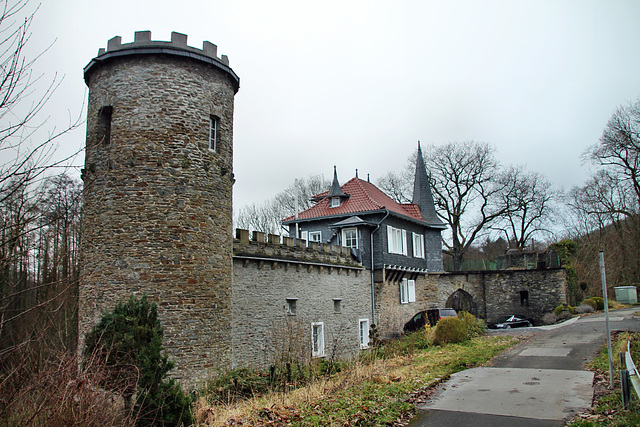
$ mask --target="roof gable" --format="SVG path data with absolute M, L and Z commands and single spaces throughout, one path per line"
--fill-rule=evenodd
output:
M 314 196 L 314 200 L 319 200 L 314 206 L 301 212 L 297 216 L 298 219 L 310 219 L 330 216 L 351 215 L 357 213 L 384 210 L 388 210 L 399 215 L 423 222 L 419 207 L 414 204 L 399 204 L 392 199 L 370 182 L 355 177 L 348 181 L 341 187 L 341 191 L 349 197 L 342 202 L 340 206 L 332 208 L 330 204 L 330 198 L 331 192 L 327 191 Z M 294 220 L 296 216 L 291 216 L 282 220 L 285 222 Z

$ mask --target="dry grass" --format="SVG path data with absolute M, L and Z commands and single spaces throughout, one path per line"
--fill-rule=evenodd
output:
M 104 426 L 114 426 L 133 425 L 134 419 L 133 415 L 124 413 L 122 399 L 95 386 L 104 377 L 105 371 L 98 366 L 87 366 L 79 369 L 77 359 L 74 355 L 62 352 L 56 356 L 50 355 L 45 359 L 38 359 L 38 354 L 31 353 L 27 350 L 19 361 L 11 366 L 4 365 L 5 370 L 0 377 L 0 424 L 20 426 L 24 425 L 47 426 L 97 425 Z
M 329 378 L 322 378 L 305 387 L 288 392 L 278 392 L 228 405 L 211 405 L 204 396 L 197 400 L 194 411 L 199 423 L 209 426 L 254 425 L 352 425 L 348 419 L 341 419 L 338 413 L 346 412 L 345 406 L 362 406 L 373 412 L 384 412 L 387 408 L 389 414 L 408 411 L 413 407 L 405 402 L 409 394 L 422 387 L 438 382 L 452 373 L 482 363 L 517 341 L 512 337 L 502 336 L 476 338 L 468 343 L 418 350 L 386 359 L 375 359 L 371 361 L 358 360 L 347 369 Z M 352 416 L 346 413 L 345 417 Z

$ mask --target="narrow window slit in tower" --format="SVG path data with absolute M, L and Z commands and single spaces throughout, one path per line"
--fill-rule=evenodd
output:
M 215 152 L 218 152 L 219 127 L 219 118 L 212 115 L 210 118 L 209 146 L 209 149 Z
M 103 144 L 107 145 L 111 143 L 111 127 L 113 107 L 111 106 L 104 106 L 99 109 L 98 132 L 98 142 L 102 142 Z

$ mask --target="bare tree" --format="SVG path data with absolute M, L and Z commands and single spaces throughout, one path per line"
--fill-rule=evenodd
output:
M 409 160 L 409 166 L 401 173 L 389 172 L 378 180 L 377 186 L 396 202 L 402 204 L 411 202 L 413 177 L 411 175 L 415 169 L 415 154 Z
M 331 182 L 326 179 L 321 175 L 312 175 L 306 178 L 296 179 L 294 183 L 268 201 L 261 203 L 256 203 L 240 208 L 235 220 L 236 227 L 268 233 L 277 234 L 281 234 L 284 230 L 282 227 L 281 220 L 303 210 L 310 208 L 314 204 L 312 197 L 326 191 L 330 188 Z
M 617 180 L 617 185 L 634 198 L 634 204 L 628 203 L 624 206 L 618 206 L 626 216 L 635 215 L 640 204 L 640 100 L 625 106 L 618 107 L 608 122 L 598 144 L 591 147 L 585 154 L 585 158 L 598 166 L 613 180 Z
M 79 126 L 80 120 L 72 121 L 61 130 L 49 125 L 46 111 L 48 102 L 61 81 L 56 76 L 50 81 L 34 71 L 39 54 L 29 60 L 25 55 L 37 7 L 31 8 L 28 0 L 0 1 L 0 399 L 4 404 L 0 411 L 0 424 L 13 423 L 17 420 L 13 403 L 27 402 L 25 391 L 31 384 L 44 390 L 43 377 L 47 363 L 60 355 L 75 351 L 77 268 L 75 247 L 80 198 L 79 183 L 65 177 L 51 178 L 67 166 L 69 158 L 55 158 L 58 138 Z M 39 407 L 31 407 L 27 423 L 46 422 L 38 417 L 49 409 L 38 403 Z M 27 413 L 25 408 L 19 408 L 20 416 Z
M 495 198 L 496 210 L 503 210 L 503 214 L 492 228 L 501 231 L 505 236 L 511 247 L 521 250 L 530 242 L 534 236 L 543 234 L 553 235 L 553 220 L 554 204 L 559 201 L 562 194 L 561 190 L 556 188 L 540 173 L 528 171 L 522 166 L 511 167 L 506 170 L 499 176 L 504 190 L 498 193 Z
M 597 259 L 597 252 L 603 250 L 606 256 L 608 281 L 609 285 L 636 284 L 640 279 L 640 100 L 618 107 L 609 120 L 598 143 L 590 147 L 584 154 L 584 159 L 596 167 L 590 178 L 583 186 L 573 188 L 569 194 L 568 203 L 573 213 L 570 224 L 579 247 L 576 257 L 576 270 L 581 281 L 585 282 L 590 289 L 595 289 L 599 279 L 597 264 L 593 260 Z
M 486 234 L 490 226 L 506 212 L 507 207 L 498 205 L 494 200 L 506 189 L 506 184 L 496 179 L 499 174 L 499 165 L 495 157 L 495 148 L 488 144 L 474 141 L 468 141 L 459 143 L 453 142 L 438 146 L 430 144 L 424 152 L 424 159 L 433 193 L 437 213 L 450 228 L 451 240 L 443 239 L 446 254 L 450 255 L 453 260 L 454 270 L 460 270 L 465 253 L 477 238 Z

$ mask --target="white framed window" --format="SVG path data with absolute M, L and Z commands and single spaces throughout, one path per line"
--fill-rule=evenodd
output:
M 342 246 L 353 248 L 358 248 L 357 228 L 346 228 L 342 230 Z
M 333 208 L 338 207 L 341 205 L 341 201 L 340 197 L 332 197 L 330 201 L 330 207 Z
M 407 255 L 407 235 L 406 230 L 395 228 L 391 226 L 387 226 L 388 242 L 388 253 Z
M 413 256 L 417 258 L 425 258 L 424 241 L 424 236 L 420 234 L 414 233 L 412 233 L 413 241 Z
M 320 242 L 321 240 L 321 232 L 319 231 L 310 232 L 312 231 L 308 232 L 308 241 L 313 242 Z
M 219 140 L 218 142 L 219 136 L 219 117 L 211 115 L 210 118 L 209 146 L 209 149 L 217 153 L 219 147 L 218 146 Z
M 324 322 L 313 322 L 311 326 L 312 353 L 312 357 L 322 357 L 325 355 L 324 342 Z
M 286 310 L 287 314 L 290 315 L 296 315 L 297 313 L 297 298 L 287 298 L 286 301 L 287 301 Z
M 400 303 L 405 304 L 416 301 L 415 294 L 415 280 L 409 280 L 405 278 L 400 283 Z
M 359 336 L 360 348 L 364 349 L 369 347 L 370 338 L 369 337 L 369 319 L 359 319 Z

